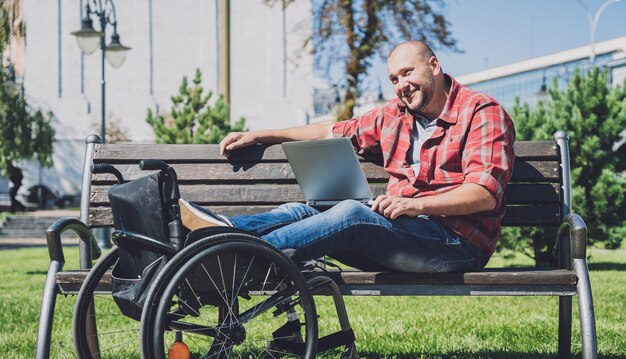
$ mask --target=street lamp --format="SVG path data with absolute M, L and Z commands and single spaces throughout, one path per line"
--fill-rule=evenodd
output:
M 551 79 L 557 78 L 556 79 L 564 81 L 565 83 L 569 82 L 570 75 L 569 70 L 567 66 L 563 64 L 555 64 L 544 67 L 542 70 L 542 83 L 539 90 L 536 94 L 537 100 L 546 101 L 549 99 L 548 92 L 548 79 L 547 75 L 548 71 L 552 72 Z
M 601 15 L 609 6 L 620 1 L 621 0 L 608 0 L 600 6 L 593 17 L 591 13 L 585 4 L 580 0 L 578 0 L 579 4 L 584 8 L 587 14 L 588 19 L 590 27 L 590 41 L 591 53 L 589 59 L 591 64 L 593 65 L 595 61 L 595 33 L 598 22 Z
M 117 31 L 117 18 L 114 4 L 112 0 L 87 0 L 85 8 L 85 14 L 82 20 L 80 30 L 70 33 L 76 37 L 80 49 L 86 54 L 90 54 L 96 51 L 99 47 L 101 51 L 101 135 L 102 143 L 106 143 L 106 127 L 105 96 L 106 92 L 105 71 L 105 58 L 113 68 L 118 68 L 124 63 L 127 53 L 130 48 L 121 44 L 119 35 Z M 113 30 L 110 43 L 106 46 L 105 41 L 105 34 L 107 25 L 112 26 Z M 100 23 L 100 30 L 96 31 L 93 26 L 93 19 Z

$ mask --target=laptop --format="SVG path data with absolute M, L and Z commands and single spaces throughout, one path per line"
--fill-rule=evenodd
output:
M 283 149 L 291 166 L 292 170 L 308 204 L 314 207 L 329 207 L 347 199 L 353 199 L 369 206 L 373 203 L 372 193 L 350 141 L 347 137 L 321 140 L 286 142 L 282 144 Z

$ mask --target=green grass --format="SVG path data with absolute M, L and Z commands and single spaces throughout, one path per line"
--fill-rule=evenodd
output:
M 346 304 L 357 339 L 357 346 L 362 358 L 456 358 L 552 358 L 556 356 L 557 338 L 558 298 L 550 297 L 346 297 Z M 41 295 L 49 262 L 46 248 L 0 250 L 0 358 L 33 358 Z M 626 358 L 626 249 L 612 251 L 593 248 L 589 262 L 595 305 L 600 356 L 606 358 Z M 74 357 L 70 331 L 74 298 L 60 296 L 57 303 L 52 340 L 52 358 Z M 338 328 L 330 298 L 315 298 L 320 316 L 320 328 L 327 333 Z M 519 257 L 513 260 L 494 258 L 490 266 L 515 266 L 533 264 L 527 259 Z M 576 357 L 580 357 L 580 333 L 578 327 L 577 306 L 574 300 L 574 324 L 573 349 Z M 67 268 L 77 268 L 77 247 L 66 249 Z M 338 351 L 323 357 L 338 357 Z

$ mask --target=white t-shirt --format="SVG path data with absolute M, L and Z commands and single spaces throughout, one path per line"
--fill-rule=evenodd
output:
M 407 154 L 407 161 L 410 165 L 416 175 L 419 173 L 420 165 L 420 153 L 423 143 L 429 138 L 430 138 L 436 128 L 435 120 L 431 121 L 424 117 L 417 115 L 413 115 L 414 123 L 412 134 L 412 138 L 411 147 Z

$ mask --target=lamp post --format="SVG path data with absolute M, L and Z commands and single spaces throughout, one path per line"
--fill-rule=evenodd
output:
M 596 28 L 598 24 L 599 19 L 603 12 L 611 5 L 620 1 L 621 0 L 608 0 L 603 3 L 593 16 L 585 4 L 580 0 L 578 0 L 579 4 L 584 8 L 587 14 L 588 19 L 590 28 L 590 43 L 591 53 L 589 58 L 590 64 L 594 65 L 595 59 L 595 34 Z
M 127 53 L 130 48 L 121 44 L 119 35 L 117 31 L 117 18 L 114 4 L 112 0 L 86 0 L 85 13 L 81 21 L 81 29 L 71 33 L 76 39 L 81 50 L 86 54 L 90 54 L 96 51 L 99 47 L 101 51 L 101 139 L 102 143 L 106 143 L 106 93 L 105 68 L 105 58 L 113 68 L 118 68 L 124 63 Z M 100 247 L 105 248 L 110 248 L 109 232 L 109 228 L 102 228 L 98 234 L 98 242 Z M 105 44 L 105 37 L 108 25 L 112 27 L 112 33 L 110 41 L 108 45 Z M 93 21 L 99 22 L 99 31 L 96 31 L 93 26 Z
M 113 68 L 118 68 L 124 63 L 127 53 L 130 48 L 121 44 L 119 35 L 117 31 L 117 18 L 114 4 L 112 0 L 87 0 L 85 7 L 85 13 L 82 19 L 80 30 L 70 33 L 76 37 L 80 49 L 86 54 L 90 54 L 96 51 L 99 47 L 101 51 L 101 137 L 102 143 L 106 143 L 106 101 L 105 58 Z M 111 26 L 113 31 L 108 45 L 105 44 L 105 34 L 108 26 Z M 97 32 L 93 26 L 93 21 L 98 22 L 100 28 Z

